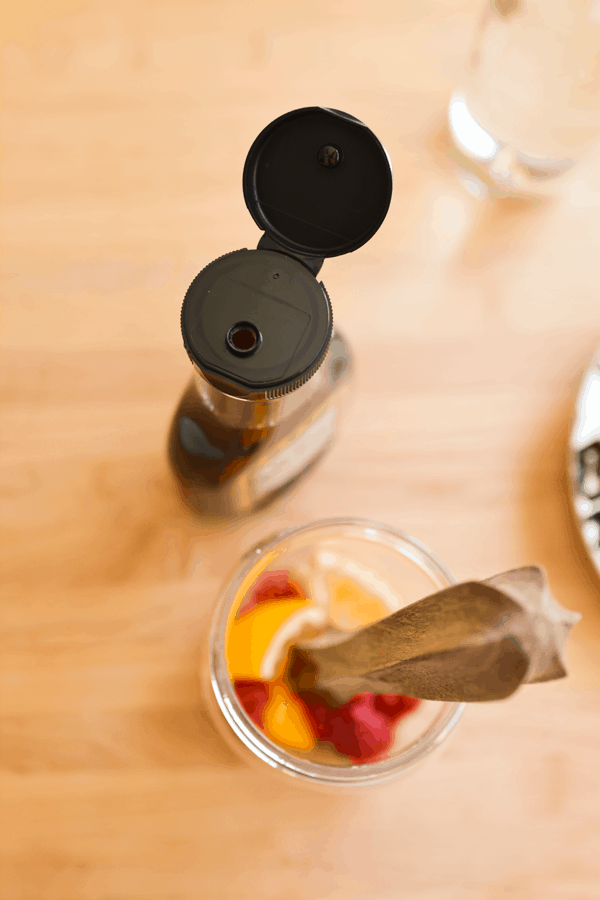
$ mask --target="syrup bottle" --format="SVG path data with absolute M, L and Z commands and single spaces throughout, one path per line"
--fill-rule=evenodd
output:
M 352 375 L 352 357 L 344 337 L 333 326 L 332 307 L 324 285 L 316 279 L 325 258 L 352 252 L 368 241 L 382 224 L 391 201 L 392 173 L 387 153 L 375 135 L 359 120 L 341 111 L 310 106 L 287 113 L 265 127 L 248 152 L 243 175 L 244 199 L 253 219 L 264 232 L 255 250 L 239 249 L 214 260 L 197 275 L 186 293 L 181 314 L 182 337 L 194 372 L 175 413 L 169 436 L 169 457 L 181 495 L 197 513 L 219 518 L 243 515 L 267 505 L 315 467 L 333 443 L 343 397 Z

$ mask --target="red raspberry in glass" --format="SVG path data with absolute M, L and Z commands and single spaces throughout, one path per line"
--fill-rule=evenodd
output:
M 333 710 L 330 714 L 321 739 L 330 741 L 339 752 L 349 757 L 357 764 L 372 762 L 382 757 L 392 744 L 392 736 L 385 715 L 374 706 L 374 694 L 364 693 L 356 695 L 349 701 Z
M 290 572 L 283 570 L 265 572 L 257 581 L 249 592 L 244 602 L 237 612 L 238 617 L 248 612 L 260 603 L 280 599 L 304 599 L 305 595 L 301 587 L 290 578 Z
M 269 698 L 268 685 L 262 681 L 246 680 L 236 680 L 234 683 L 235 690 L 239 700 L 248 716 L 261 728 L 264 728 L 263 717 L 263 713 L 266 705 Z
M 418 708 L 422 701 L 419 699 L 401 695 L 387 694 L 375 695 L 374 704 L 375 708 L 384 715 L 388 723 L 396 725 L 399 721 Z

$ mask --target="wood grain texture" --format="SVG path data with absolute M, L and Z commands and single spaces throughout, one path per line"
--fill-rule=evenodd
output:
M 462 66 L 481 5 L 475 0 L 425 0 L 420 4 L 303 3 L 169 0 L 35 3 L 25 0 L 2 13 L 2 265 L 0 493 L 2 613 L 0 621 L 0 840 L 2 900 L 391 900 L 595 900 L 600 894 L 600 717 L 600 587 L 581 549 L 566 499 L 565 446 L 579 376 L 600 335 L 598 255 L 600 248 L 600 165 L 592 158 L 581 166 L 565 195 L 541 205 L 479 203 L 462 191 L 442 131 L 445 105 Z M 447 748 L 412 777 L 359 798 L 314 795 L 244 767 L 221 742 L 201 701 L 197 672 L 207 621 L 220 588 L 242 550 L 279 527 L 336 515 L 364 516 L 400 527 L 429 545 L 461 579 L 484 578 L 518 565 L 541 564 L 558 601 L 584 614 L 571 639 L 568 681 L 525 687 L 513 700 L 471 708 Z M 166 469 L 165 442 L 169 419 L 190 372 L 178 328 L 180 302 L 192 276 L 211 259 L 234 248 L 255 246 L 259 234 L 243 204 L 240 173 L 248 147 L 265 124 L 289 109 L 317 103 L 362 117 L 388 147 L 396 178 L 389 218 L 370 243 L 354 255 L 326 262 L 323 274 L 336 314 L 357 355 L 356 390 L 340 441 L 309 482 L 267 516 L 212 534 L 178 507 Z

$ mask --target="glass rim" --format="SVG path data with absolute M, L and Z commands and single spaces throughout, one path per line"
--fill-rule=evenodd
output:
M 310 761 L 290 753 L 270 740 L 247 716 L 237 696 L 227 669 L 223 647 L 231 602 L 241 584 L 263 553 L 270 551 L 289 538 L 341 527 L 357 528 L 357 536 L 389 546 L 413 562 L 442 588 L 458 583 L 451 571 L 430 549 L 409 534 L 382 523 L 360 518 L 330 518 L 281 530 L 257 542 L 242 556 L 236 569 L 223 588 L 211 622 L 209 641 L 209 659 L 210 687 L 222 715 L 233 733 L 255 757 L 291 776 L 320 785 L 359 786 L 385 782 L 402 774 L 427 757 L 441 744 L 455 727 L 465 708 L 465 703 L 447 702 L 434 721 L 409 747 L 389 759 L 378 762 L 339 767 Z

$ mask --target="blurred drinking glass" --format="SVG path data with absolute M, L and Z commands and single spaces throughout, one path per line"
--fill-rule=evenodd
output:
M 451 98 L 448 117 L 451 135 L 455 145 L 495 190 L 500 193 L 545 194 L 555 191 L 555 179 L 564 174 L 587 153 L 600 134 L 600 0 L 489 0 L 480 22 L 463 80 Z

